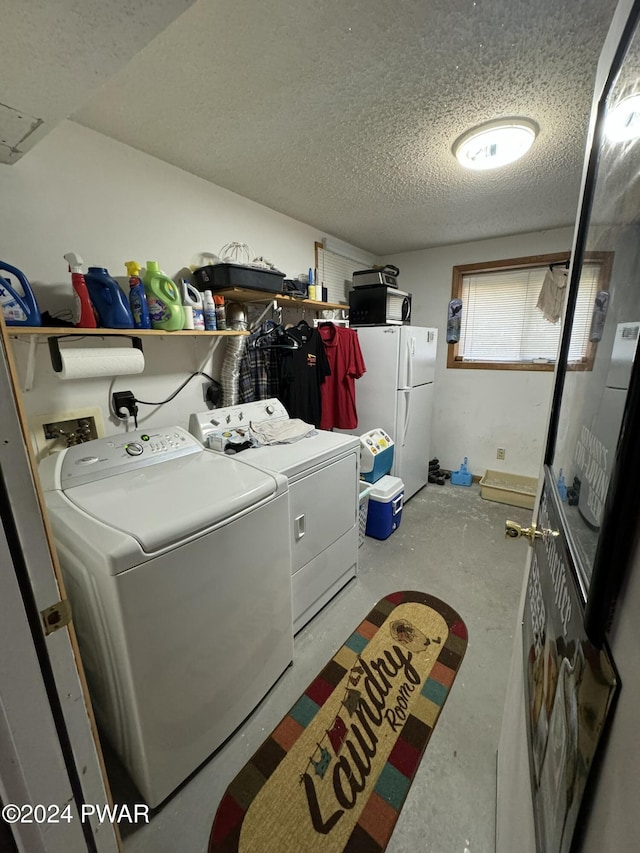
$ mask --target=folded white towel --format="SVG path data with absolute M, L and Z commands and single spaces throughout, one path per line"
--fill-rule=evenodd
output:
M 250 424 L 251 435 L 254 443 L 261 445 L 287 443 L 291 443 L 315 432 L 315 427 L 299 419 L 281 419 L 276 421 L 263 421 Z

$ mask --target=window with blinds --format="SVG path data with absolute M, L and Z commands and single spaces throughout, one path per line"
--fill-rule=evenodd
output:
M 554 278 L 557 285 L 568 280 L 568 275 L 563 276 L 566 255 L 552 255 L 454 267 L 452 296 L 462 299 L 460 341 L 450 348 L 448 365 L 452 367 L 468 367 L 528 369 L 553 369 L 560 342 L 561 322 L 549 322 L 537 306 L 546 275 L 554 263 Z M 590 369 L 594 354 L 594 344 L 588 341 L 596 293 L 608 289 L 610 259 L 604 255 L 586 259 L 582 267 L 568 361 L 577 369 Z M 561 287 L 560 300 L 564 304 L 564 291 Z
M 348 293 L 351 289 L 353 272 L 371 268 L 371 263 L 367 264 L 336 253 L 325 248 L 322 243 L 316 243 L 316 264 L 318 284 L 327 288 L 327 302 L 347 305 L 349 301 Z

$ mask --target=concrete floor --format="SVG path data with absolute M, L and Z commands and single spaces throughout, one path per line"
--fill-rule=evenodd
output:
M 431 485 L 419 492 L 405 507 L 400 528 L 385 542 L 367 538 L 359 553 L 359 574 L 295 638 L 295 661 L 239 731 L 153 815 L 149 824 L 136 829 L 124 839 L 124 853 L 196 853 L 206 850 L 214 814 L 228 784 L 347 637 L 380 598 L 394 590 L 411 589 L 424 591 L 443 599 L 461 614 L 470 633 L 467 653 L 417 773 L 387 849 L 388 853 L 494 853 L 496 756 L 514 630 L 524 570 L 526 547 L 523 540 L 506 540 L 503 533 L 505 518 L 528 524 L 532 512 L 482 500 L 477 485 L 459 488 L 448 483 L 444 486 Z M 140 801 L 108 756 L 108 765 L 116 803 Z

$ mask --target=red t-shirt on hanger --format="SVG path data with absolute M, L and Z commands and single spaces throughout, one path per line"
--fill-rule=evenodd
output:
M 359 378 L 367 371 L 361 351 L 357 334 L 354 330 L 329 323 L 323 323 L 318 326 L 318 331 L 323 341 L 331 372 L 325 379 L 321 387 L 321 396 L 322 406 L 320 428 L 328 430 L 333 428 L 346 429 L 355 429 L 358 425 L 356 403 L 355 380 Z

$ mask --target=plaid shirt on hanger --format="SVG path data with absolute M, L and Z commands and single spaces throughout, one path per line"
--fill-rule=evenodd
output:
M 239 402 L 244 403 L 279 397 L 280 383 L 279 377 L 280 367 L 280 361 L 279 352 L 273 348 L 256 348 L 246 345 L 240 363 L 238 385 Z

